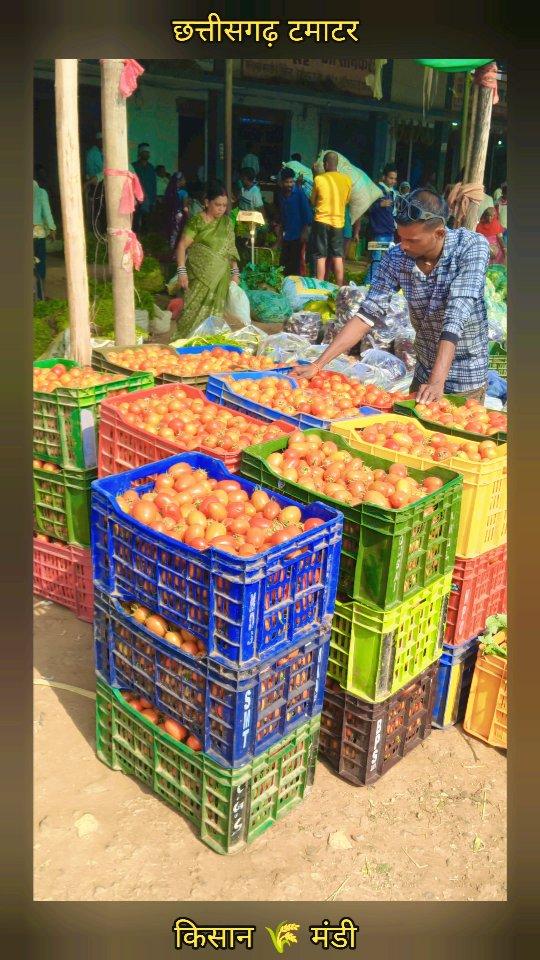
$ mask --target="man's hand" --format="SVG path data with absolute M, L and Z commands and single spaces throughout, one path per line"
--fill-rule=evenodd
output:
M 381 199 L 380 203 L 381 207 L 389 207 L 393 206 L 393 201 L 390 199 Z
M 52 228 L 49 232 L 49 238 L 51 241 L 55 241 L 56 239 L 56 230 L 52 230 Z
M 444 396 L 444 382 L 435 382 L 431 383 L 422 384 L 419 388 L 416 395 L 416 402 L 425 404 L 438 401 Z
M 302 365 L 294 367 L 291 371 L 289 375 L 296 380 L 303 379 L 309 380 L 320 372 L 320 367 L 315 363 L 307 365 Z

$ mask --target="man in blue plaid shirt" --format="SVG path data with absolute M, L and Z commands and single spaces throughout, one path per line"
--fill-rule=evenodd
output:
M 411 322 L 416 332 L 415 346 L 417 361 L 411 388 L 418 402 L 426 403 L 440 399 L 444 393 L 484 399 L 488 377 L 488 327 L 484 293 L 486 271 L 489 260 L 489 245 L 481 235 L 462 228 L 455 230 L 447 229 L 448 208 L 445 201 L 432 190 L 420 189 L 396 200 L 396 218 L 399 243 L 388 251 L 364 300 L 356 304 L 348 289 L 348 308 L 343 318 L 347 323 L 319 359 L 307 368 L 297 368 L 294 375 L 309 379 L 334 358 L 349 351 L 384 317 L 392 294 L 401 288 L 408 303 Z

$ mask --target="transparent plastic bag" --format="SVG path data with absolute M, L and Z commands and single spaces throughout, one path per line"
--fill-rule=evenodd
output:
M 251 325 L 250 302 L 244 290 L 236 283 L 231 281 L 224 309 L 224 319 L 229 322 L 233 321 L 239 323 L 245 326 Z
M 308 359 L 307 354 L 309 350 L 309 343 L 303 338 L 290 333 L 283 332 L 278 334 L 267 336 L 265 340 L 259 347 L 257 353 L 261 356 L 269 357 L 280 366 L 292 365 L 298 360 Z
M 220 335 L 226 335 L 232 338 L 236 337 L 228 323 L 221 317 L 213 316 L 209 316 L 190 334 L 190 339 L 197 337 L 208 337 Z
M 283 326 L 284 332 L 296 335 L 303 338 L 312 344 L 316 344 L 321 331 L 321 315 L 317 312 L 300 311 L 293 313 L 291 317 L 285 321 Z
M 408 371 L 413 371 L 416 364 L 415 343 L 415 331 L 412 326 L 408 326 L 401 329 L 396 336 L 394 343 L 394 353 L 405 365 Z
M 377 348 L 373 348 L 362 352 L 361 357 L 362 362 L 370 367 L 385 371 L 391 382 L 397 381 L 407 375 L 407 369 L 405 364 L 399 358 L 388 352 Z

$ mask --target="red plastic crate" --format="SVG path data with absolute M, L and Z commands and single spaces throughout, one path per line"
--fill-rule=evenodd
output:
M 457 557 L 452 578 L 452 586 L 448 604 L 445 643 L 451 645 L 457 645 L 481 633 L 489 616 L 507 611 L 507 546 L 505 542 L 500 546 L 473 558 L 465 559 Z
M 40 541 L 34 538 L 33 545 L 33 592 L 37 595 L 60 604 L 72 610 L 80 620 L 93 623 L 93 587 L 91 550 L 82 547 L 54 542 Z
M 110 403 L 105 400 L 101 406 L 101 416 L 99 434 L 98 477 L 102 478 L 154 462 L 187 451 L 179 442 L 160 438 L 126 422 L 118 406 L 126 401 L 126 397 L 112 398 Z M 202 391 L 195 387 L 181 384 L 164 384 L 159 386 L 137 392 L 136 399 L 175 394 L 186 395 L 191 398 L 203 400 L 206 405 L 210 402 Z M 230 471 L 235 472 L 239 469 L 242 451 L 229 451 L 209 448 L 202 446 L 195 450 L 222 461 Z M 282 435 L 293 432 L 294 426 L 281 421 L 275 421 Z M 235 411 L 235 414 L 251 424 L 262 422 L 255 418 Z M 220 406 L 215 403 L 216 409 L 221 410 Z

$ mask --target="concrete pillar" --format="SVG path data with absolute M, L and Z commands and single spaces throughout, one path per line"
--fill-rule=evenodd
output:
M 385 163 L 387 158 L 387 152 L 389 133 L 389 123 L 386 117 L 378 115 L 375 120 L 375 129 L 373 153 L 373 164 L 371 174 L 372 178 L 377 182 L 379 178 L 381 170 Z

